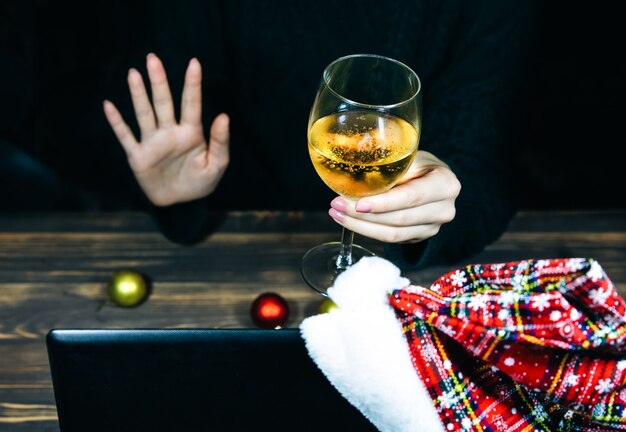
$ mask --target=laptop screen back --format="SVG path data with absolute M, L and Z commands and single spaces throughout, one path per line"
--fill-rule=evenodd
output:
M 308 356 L 298 329 L 269 330 L 253 329 L 141 329 L 137 330 L 51 330 L 46 339 L 61 432 L 86 431 L 315 431 L 339 430 L 362 431 L 377 430 L 363 416 L 338 393 Z

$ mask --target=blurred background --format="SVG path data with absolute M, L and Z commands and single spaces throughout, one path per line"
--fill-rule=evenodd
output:
M 144 203 L 138 188 L 124 187 L 134 182 L 119 145 L 113 151 L 103 151 L 103 143 L 116 143 L 101 112 L 102 95 L 117 96 L 107 77 L 115 76 L 119 84 L 124 82 L 130 58 L 144 58 L 147 47 L 159 43 L 159 32 L 152 27 L 155 21 L 167 23 L 167 17 L 152 16 L 144 1 L 88 3 L 30 1 L 26 2 L 2 2 L 0 9 L 0 135 L 0 211 L 56 210 L 61 211 L 120 210 L 140 208 Z M 521 145 L 510 171 L 521 183 L 520 209 L 595 209 L 626 208 L 626 182 L 623 177 L 622 148 L 624 144 L 623 121 L 626 96 L 626 58 L 623 47 L 626 31 L 617 5 L 609 2 L 541 2 L 533 32 L 536 41 L 527 79 L 518 84 L 529 100 Z M 168 72 L 181 74 L 185 64 L 168 66 Z M 176 37 L 170 34 L 168 43 L 175 49 Z M 51 143 L 64 142 L 63 151 Z M 46 106 L 45 116 L 36 109 Z M 211 41 L 198 40 L 197 44 L 207 44 Z

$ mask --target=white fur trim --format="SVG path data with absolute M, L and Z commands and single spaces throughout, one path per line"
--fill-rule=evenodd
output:
M 337 278 L 336 282 L 328 291 L 330 297 L 340 307 L 331 312 L 306 318 L 301 324 L 300 329 L 310 356 L 336 389 L 382 432 L 422 431 L 437 432 L 445 430 L 434 406 L 411 361 L 409 348 L 400 324 L 387 300 L 387 292 L 407 286 L 410 281 L 401 277 L 399 269 L 388 261 L 378 257 L 365 257 Z

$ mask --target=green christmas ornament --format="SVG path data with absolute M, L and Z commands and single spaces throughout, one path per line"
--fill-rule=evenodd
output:
M 338 306 L 329 298 L 324 298 L 319 305 L 318 310 L 320 314 L 325 313 L 331 312 L 333 310 L 338 309 Z
M 110 301 L 119 306 L 124 307 L 133 307 L 138 305 L 145 301 L 149 293 L 149 284 L 145 277 L 140 273 L 133 270 L 125 269 L 114 272 L 109 279 L 107 293 Z

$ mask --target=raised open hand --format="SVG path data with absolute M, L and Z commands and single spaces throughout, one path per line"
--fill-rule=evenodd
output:
M 207 145 L 202 124 L 201 65 L 195 58 L 190 61 L 186 73 L 182 97 L 180 122 L 176 121 L 172 98 L 163 64 L 156 55 L 150 53 L 147 57 L 147 68 L 152 91 L 152 105 L 149 99 L 141 74 L 135 69 L 129 69 L 128 83 L 141 136 L 139 143 L 113 103 L 105 100 L 103 106 L 106 117 L 114 132 L 126 152 L 130 166 L 141 187 L 152 203 L 158 206 L 166 206 L 207 196 L 215 190 L 229 162 L 229 117 L 225 114 L 220 114 L 214 119 L 210 131 L 210 140 Z

